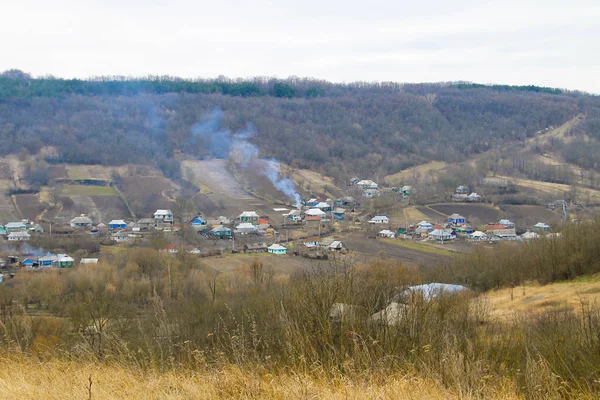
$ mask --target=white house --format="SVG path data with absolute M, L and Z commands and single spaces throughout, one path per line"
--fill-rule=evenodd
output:
M 489 238 L 487 234 L 481 231 L 476 231 L 469 235 L 470 239 L 475 240 L 479 240 L 484 241 L 489 239 L 487 238 Z
M 325 219 L 326 213 L 321 210 L 317 208 L 312 208 L 308 210 L 305 213 L 306 216 L 318 216 Z
M 363 197 L 372 198 L 380 196 L 380 191 L 377 189 L 376 189 L 370 188 L 372 189 L 367 189 L 363 190 L 362 195 Z
M 15 231 L 17 232 L 12 232 L 8 234 L 7 239 L 10 241 L 27 241 L 29 240 L 31 236 L 29 233 L 21 231 Z
M 454 213 L 448 217 L 448 222 L 453 224 L 454 225 L 464 224 L 466 222 L 466 218 L 463 216 L 456 213 Z
M 278 244 L 273 244 L 267 248 L 268 252 L 268 253 L 280 255 L 285 255 L 287 252 L 287 248 Z
M 365 190 L 368 189 L 378 189 L 378 184 L 371 180 L 360 180 L 360 181 L 355 184 L 360 187 Z
M 535 232 L 527 231 L 527 232 L 521 235 L 521 238 L 525 240 L 531 240 L 540 238 L 540 236 L 539 234 Z
M 81 258 L 80 260 L 80 264 L 97 264 L 99 260 L 98 258 Z
M 88 217 L 84 214 L 82 214 L 78 217 L 73 218 L 70 222 L 70 226 L 74 228 L 91 228 L 93 224 L 93 221 Z
M 429 239 L 431 239 L 443 241 L 455 239 L 455 237 L 451 232 L 444 230 L 440 229 L 436 229 L 434 230 L 428 234 Z
M 533 228 L 544 231 L 548 231 L 550 228 L 550 226 L 544 223 L 540 222 L 539 222 L 533 226 Z
M 503 225 L 507 228 L 514 228 L 515 226 L 514 222 L 511 221 L 507 219 L 500 219 L 502 220 L 498 221 L 498 225 Z
M 467 201 L 473 202 L 477 202 L 481 201 L 481 196 L 474 192 L 467 196 Z
M 380 237 L 387 238 L 395 238 L 396 234 L 393 231 L 389 230 L 383 230 L 378 233 L 378 234 Z
M 235 232 L 243 234 L 257 233 L 259 231 L 258 230 L 257 226 L 256 226 L 251 223 L 247 222 L 242 222 L 244 223 L 241 223 L 235 227 Z
M 171 210 L 163 209 L 158 209 L 153 215 L 154 220 L 156 221 L 157 225 L 164 224 L 172 224 L 174 220 L 172 211 Z
M 123 231 L 118 231 L 112 235 L 112 240 L 117 243 L 125 242 L 130 240 L 129 234 Z
M 257 222 L 259 218 L 259 215 L 254 211 L 243 211 L 239 216 L 240 221 L 245 222 Z
M 433 228 L 433 224 L 427 221 L 422 221 L 416 225 L 418 225 L 418 227 L 423 228 L 428 230 Z
M 390 220 L 387 216 L 376 216 L 371 219 L 371 220 L 367 221 L 372 224 L 389 224 Z

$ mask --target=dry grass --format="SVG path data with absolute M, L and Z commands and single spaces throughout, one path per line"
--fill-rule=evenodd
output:
M 535 191 L 554 196 L 561 196 L 565 193 L 571 190 L 571 186 L 563 184 L 545 182 L 528 179 L 515 178 L 507 176 L 498 175 L 495 177 L 502 179 L 506 179 L 516 185 L 535 190 Z M 589 197 L 590 202 L 595 204 L 600 203 L 600 191 L 586 188 L 577 188 L 579 197 L 585 198 Z
M 289 167 L 285 166 L 281 169 L 284 174 L 289 175 L 290 179 L 297 185 L 305 189 L 310 186 L 311 190 L 314 192 L 322 192 L 332 197 L 338 197 L 337 195 L 343 192 L 343 190 L 335 185 L 332 178 L 325 176 L 313 171 L 304 169 L 297 169 L 293 170 Z M 336 192 L 338 193 L 332 193 L 332 191 Z
M 528 315 L 555 310 L 563 310 L 567 309 L 580 311 L 582 306 L 600 302 L 600 276 L 585 280 L 577 280 L 545 285 L 532 284 L 488 292 L 485 297 L 492 309 L 492 315 L 498 318 L 512 318 L 515 314 Z
M 414 223 L 418 223 L 424 220 L 428 220 L 430 218 L 424 214 L 417 209 L 413 207 L 410 207 L 403 210 L 405 219 L 408 224 Z
M 108 364 L 56 360 L 44 361 L 14 356 L 0 356 L 3 367 L 0 371 L 0 398 L 15 399 L 90 399 L 88 388 L 90 375 L 92 380 L 91 399 L 115 399 L 252 399 L 258 398 L 271 399 L 382 399 L 386 398 L 409 399 L 476 398 L 467 394 L 462 394 L 441 388 L 434 380 L 406 377 L 399 374 L 367 380 L 339 377 L 334 379 L 318 378 L 304 374 L 286 373 L 270 373 L 260 368 L 228 366 L 202 371 L 172 371 L 166 372 L 146 371 Z M 519 398 L 510 391 L 510 386 L 497 384 L 497 388 L 485 398 L 506 399 Z
M 85 180 L 89 179 L 106 180 L 111 180 L 111 169 L 103 166 L 97 165 L 66 165 L 67 173 L 69 178 L 73 180 Z
M 437 245 L 426 243 L 413 241 L 409 240 L 387 239 L 380 239 L 386 243 L 387 243 L 415 250 L 426 253 L 434 254 L 436 255 L 454 257 L 456 254 L 456 252 L 446 249 L 437 246 Z
M 447 164 L 443 162 L 437 161 L 433 161 L 428 163 L 417 166 L 416 167 L 403 170 L 395 174 L 389 175 L 384 178 L 384 182 L 391 184 L 397 184 L 406 182 L 414 177 L 415 172 L 421 176 L 424 176 L 428 174 L 433 172 L 437 172 L 446 168 Z

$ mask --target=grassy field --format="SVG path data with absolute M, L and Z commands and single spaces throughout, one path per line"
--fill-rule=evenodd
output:
M 421 212 L 421 211 L 414 207 L 408 207 L 403 210 L 404 215 L 405 219 L 408 224 L 415 224 L 421 222 L 421 221 L 429 219 L 429 216 Z
M 428 244 L 415 241 L 406 240 L 388 239 L 381 239 L 383 242 L 394 245 L 403 247 L 409 249 L 415 250 L 420 252 L 438 255 L 448 257 L 453 257 L 457 254 L 450 250 L 438 247 L 438 246 Z
M 500 210 L 488 204 L 464 204 L 448 203 L 446 204 L 440 204 L 430 205 L 429 208 L 444 215 L 448 216 L 454 213 L 457 213 L 466 217 L 468 221 L 475 220 L 479 223 L 484 223 L 493 222 L 499 220 L 502 214 Z
M 117 195 L 115 191 L 112 187 L 108 186 L 95 186 L 73 185 L 65 185 L 63 191 L 65 195 L 72 196 L 115 196 Z
M 296 184 L 298 188 L 301 188 L 308 192 L 308 187 L 314 193 L 321 193 L 328 197 L 336 198 L 343 196 L 343 190 L 334 183 L 332 178 L 320 174 L 316 172 L 304 169 L 297 169 L 293 170 L 289 167 L 284 167 L 282 170 L 283 173 L 289 176 L 292 181 Z
M 563 184 L 554 183 L 531 180 L 532 179 L 524 179 L 498 175 L 497 178 L 510 180 L 514 185 L 533 190 L 540 193 L 553 196 L 559 199 L 563 198 L 563 195 L 571 190 L 571 186 Z M 600 204 L 600 191 L 586 188 L 577 188 L 578 194 L 578 202 L 593 204 Z
M 36 194 L 21 194 L 14 196 L 17 205 L 23 217 L 31 220 L 35 220 L 45 209 L 44 205 L 40 202 Z
M 103 166 L 97 165 L 66 165 L 67 173 L 68 178 L 72 180 L 86 180 L 90 179 L 105 180 L 111 180 L 111 169 Z
M 413 179 L 415 173 L 422 177 L 433 172 L 436 172 L 444 169 L 448 166 L 446 163 L 438 161 L 433 161 L 428 163 L 417 166 L 416 167 L 403 170 L 395 174 L 389 175 L 384 178 L 384 182 L 391 184 L 403 184 L 407 181 Z

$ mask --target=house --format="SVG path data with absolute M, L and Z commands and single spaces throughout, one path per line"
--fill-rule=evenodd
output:
M 98 264 L 99 259 L 97 258 L 84 258 L 80 259 L 80 264 Z
M 64 268 L 73 267 L 74 265 L 75 260 L 71 257 L 66 254 L 58 254 L 55 262 L 54 265 L 60 268 Z
M 379 232 L 378 231 L 378 235 L 383 238 L 395 238 L 396 235 L 395 232 L 388 230 L 383 230 Z
M 129 234 L 121 230 L 112 235 L 112 240 L 117 243 L 125 242 L 130 240 Z
M 203 218 L 199 216 L 195 216 L 191 221 L 191 226 L 194 227 L 200 227 L 204 225 L 206 225 L 207 221 Z
M 174 219 L 172 211 L 167 209 L 158 209 L 153 215 L 157 227 L 167 225 L 172 225 L 174 221 Z
M 10 222 L 5 225 L 6 232 L 8 233 L 15 232 L 19 232 L 26 231 L 27 227 L 25 223 L 21 222 Z
M 489 238 L 487 234 L 481 231 L 475 231 L 469 235 L 469 237 L 471 240 L 480 241 L 485 241 Z
M 470 194 L 469 194 L 466 199 L 469 202 L 477 202 L 481 201 L 482 197 L 476 193 L 475 192 Z
M 340 241 L 336 241 L 334 240 L 328 247 L 330 251 L 340 251 L 344 249 L 344 246 L 342 242 Z
M 82 214 L 78 217 L 73 218 L 70 222 L 70 226 L 74 228 L 91 228 L 93 224 L 93 221 L 88 217 L 84 214 Z
M 124 220 L 120 219 L 122 220 L 111 220 L 108 225 L 109 229 L 113 230 L 118 229 L 125 229 L 127 228 L 127 224 Z
M 334 209 L 332 213 L 334 218 L 340 221 L 342 221 L 344 218 L 346 211 L 346 209 L 337 207 L 337 208 Z
M 273 244 L 266 249 L 268 249 L 268 253 L 280 255 L 285 255 L 287 252 L 287 248 L 282 246 L 278 244 Z
M 408 195 L 414 194 L 416 193 L 416 189 L 413 187 L 409 185 L 404 185 L 400 190 L 403 194 Z
M 417 236 L 423 237 L 427 237 L 428 232 L 432 229 L 431 228 L 421 227 L 419 226 L 414 230 L 414 234 Z
M 304 212 L 307 217 L 318 217 L 322 219 L 326 218 L 326 213 L 321 210 L 317 208 L 312 208 Z
M 43 256 L 38 258 L 38 265 L 41 267 L 52 267 L 57 258 L 58 257 L 53 255 L 49 254 L 45 256 Z
M 511 221 L 507 219 L 502 219 L 498 221 L 498 225 L 502 225 L 507 228 L 514 228 L 515 226 L 515 224 Z
M 422 221 L 417 224 L 419 226 L 417 227 L 423 228 L 429 230 L 433 229 L 433 224 L 432 224 L 427 221 Z
M 485 232 L 490 236 L 501 238 L 512 238 L 516 237 L 516 231 L 514 227 L 508 228 L 503 225 L 497 224 L 488 224 L 485 229 Z
M 189 249 L 185 251 L 189 254 L 196 255 L 200 255 L 201 253 L 200 249 L 196 248 L 191 248 L 193 249 Z
M 175 244 L 166 244 L 161 248 L 160 252 L 172 254 L 177 254 L 178 252 L 178 246 Z
M 357 177 L 354 177 L 349 180 L 349 186 L 353 186 L 357 184 L 357 183 L 361 181 L 361 179 Z
M 215 237 L 222 238 L 227 238 L 231 237 L 232 233 L 231 234 L 231 229 L 223 225 L 219 225 L 217 226 L 211 230 L 211 234 Z
M 466 218 L 458 214 L 454 213 L 448 217 L 448 222 L 454 225 L 457 225 L 466 223 Z
M 314 207 L 315 204 L 319 203 L 319 200 L 316 198 L 312 198 L 304 202 L 304 204 L 306 207 L 310 207 L 310 208 Z
M 314 247 L 318 246 L 320 242 L 320 238 L 316 236 L 311 236 L 313 237 L 308 237 L 305 239 L 304 240 L 303 244 L 307 247 Z
M 36 262 L 29 258 L 27 258 L 20 262 L 21 266 L 28 268 L 32 268 Z
M 275 229 L 268 223 L 264 224 L 260 224 L 256 226 L 259 234 L 262 234 L 266 236 L 273 236 L 275 233 Z
M 156 221 L 152 218 L 142 218 L 137 221 L 137 225 L 139 225 L 140 229 L 141 230 L 146 231 L 152 229 L 156 226 Z
M 286 218 L 287 219 L 295 223 L 299 223 L 303 221 L 302 220 L 301 211 L 296 209 L 297 210 L 292 210 L 287 214 L 283 214 Z
M 376 216 L 371 219 L 371 220 L 367 221 L 371 224 L 389 224 L 390 220 L 387 216 Z
M 218 218 L 214 219 L 208 219 L 206 222 L 207 225 L 211 227 L 215 227 L 219 225 L 229 225 L 231 224 L 231 220 L 223 216 L 219 216 Z
M 254 233 L 258 233 L 258 229 L 257 226 L 256 226 L 251 223 L 247 222 L 242 222 L 244 223 L 241 223 L 235 227 L 235 233 L 248 234 Z
M 315 203 L 314 208 L 317 208 L 324 212 L 331 211 L 332 209 L 331 205 L 326 202 L 320 202 L 316 204 Z
M 259 219 L 259 215 L 254 211 L 244 211 L 239 216 L 239 220 L 242 222 L 256 223 Z
M 378 189 L 378 184 L 371 180 L 361 180 L 357 182 L 356 185 L 364 190 L 373 189 Z
M 460 186 L 458 186 L 455 191 L 457 195 L 458 194 L 468 194 L 470 193 L 470 189 L 468 186 L 462 185 Z
M 366 189 L 362 191 L 362 196 L 368 198 L 372 198 L 380 196 L 380 193 L 378 189 Z
M 349 196 L 346 196 L 336 200 L 335 202 L 337 206 L 343 206 L 345 207 L 350 206 L 354 206 L 356 203 L 355 199 L 353 197 Z
M 35 225 L 31 225 L 28 230 L 31 232 L 40 233 L 44 233 L 44 231 L 43 227 L 39 224 L 33 224 Z
M 451 233 L 453 232 L 447 230 L 441 229 L 436 229 L 434 230 L 428 234 L 428 238 L 431 239 L 441 241 L 453 240 L 457 237 Z
M 7 239 L 10 241 L 27 241 L 29 240 L 31 236 L 29 233 L 22 231 L 16 231 L 8 234 Z
M 546 231 L 550 230 L 550 226 L 544 223 L 540 222 L 539 222 L 532 227 L 537 230 Z
M 324 218 L 322 218 L 319 216 L 307 216 L 304 218 L 304 222 L 307 224 L 314 225 L 319 225 L 320 223 L 324 222 Z
M 244 252 L 247 253 L 252 253 L 267 252 L 267 245 L 264 243 L 253 243 L 251 244 L 245 244 L 244 247 Z
M 540 238 L 540 236 L 539 234 L 535 232 L 527 231 L 527 232 L 521 235 L 521 238 L 525 240 L 532 240 Z

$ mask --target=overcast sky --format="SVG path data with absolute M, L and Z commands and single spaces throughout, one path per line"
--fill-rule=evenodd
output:
M 600 94 L 600 0 L 576 1 L 485 1 L 452 0 L 407 1 L 303 0 L 204 1 L 114 0 L 96 1 L 74 0 L 1 0 L 0 8 L 0 70 L 17 68 L 38 76 L 49 74 L 62 77 L 87 77 L 99 75 L 171 75 L 185 77 L 211 77 L 294 76 L 319 78 L 334 81 L 359 81 L 431 82 L 463 80 L 484 83 L 531 84 L 581 90 Z

